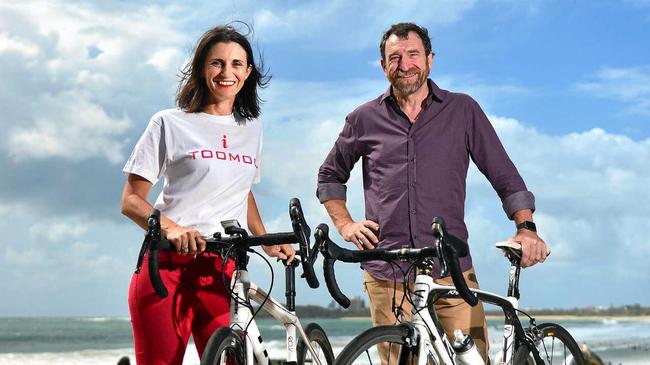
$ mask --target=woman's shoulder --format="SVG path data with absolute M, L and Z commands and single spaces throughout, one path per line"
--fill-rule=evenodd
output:
M 168 109 L 164 109 L 154 114 L 151 118 L 151 120 L 160 124 L 164 124 L 166 120 L 175 119 L 187 119 L 190 113 L 184 111 L 177 108 L 170 108 Z

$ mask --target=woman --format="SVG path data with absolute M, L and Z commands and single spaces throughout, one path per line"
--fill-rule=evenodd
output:
M 153 207 L 146 199 L 152 186 L 163 176 L 165 185 L 154 206 L 161 211 L 162 234 L 176 246 L 176 252 L 160 252 L 161 277 L 171 293 L 165 300 L 158 297 L 152 288 L 146 269 L 134 274 L 130 285 L 129 302 L 138 364 L 180 364 L 191 333 L 200 357 L 211 334 L 216 328 L 229 325 L 229 298 L 221 280 L 222 261 L 219 255 L 205 253 L 205 237 L 221 230 L 220 221 L 235 218 L 254 235 L 266 234 L 251 188 L 252 184 L 259 182 L 262 139 L 258 87 L 264 87 L 268 81 L 254 61 L 251 45 L 245 37 L 230 26 L 219 26 L 208 31 L 199 40 L 191 62 L 184 71 L 176 99 L 179 109 L 168 109 L 155 114 L 134 149 L 123 170 L 128 176 L 122 196 L 122 212 L 146 230 L 146 220 Z M 262 247 L 269 256 L 291 260 L 295 254 L 291 245 Z M 234 266 L 228 262 L 224 275 L 231 276 Z

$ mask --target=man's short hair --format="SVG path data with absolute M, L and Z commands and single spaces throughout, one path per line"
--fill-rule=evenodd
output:
M 428 34 L 428 30 L 424 27 L 419 26 L 414 23 L 398 23 L 393 25 L 383 34 L 380 46 L 380 51 L 382 59 L 386 58 L 385 57 L 385 45 L 387 40 L 390 36 L 394 34 L 401 39 L 404 39 L 408 37 L 409 32 L 415 32 L 419 37 L 422 41 L 427 56 L 432 53 L 431 41 Z

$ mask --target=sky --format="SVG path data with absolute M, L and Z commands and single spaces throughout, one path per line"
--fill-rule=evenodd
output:
M 185 2 L 111 1 L 0 1 L 0 279 L 0 316 L 128 316 L 127 293 L 143 232 L 119 212 L 119 199 L 125 179 L 121 171 L 128 155 L 154 112 L 174 106 L 179 70 L 186 62 L 198 37 L 212 26 L 238 20 L 250 23 L 254 30 L 252 38 L 273 78 L 262 94 L 265 135 L 261 183 L 253 187 L 268 231 L 290 230 L 287 208 L 290 197 L 300 197 L 310 227 L 331 222 L 315 196 L 317 170 L 343 125 L 345 116 L 359 105 L 383 93 L 388 85 L 379 65 L 379 41 L 384 30 L 395 22 L 412 21 L 428 28 L 436 55 L 430 77 L 442 88 L 471 95 L 480 103 L 536 200 L 535 222 L 553 253 L 544 264 L 523 270 L 521 279 L 522 307 L 566 308 L 591 305 L 650 304 L 650 194 L 650 12 L 650 1 L 471 1 L 189 1 Z M 501 210 L 501 203 L 486 179 L 472 166 L 468 175 L 466 215 L 471 250 L 482 288 L 499 293 L 506 293 L 508 263 L 493 245 L 514 235 L 514 226 Z M 350 296 L 361 296 L 361 271 L 353 264 L 336 264 L 342 290 Z M 348 205 L 355 220 L 364 218 L 360 168 L 356 168 L 348 185 Z M 317 264 L 321 287 L 314 290 L 299 282 L 297 304 L 327 304 L 331 301 Z M 251 260 L 252 278 L 259 286 L 269 288 L 269 268 L 259 259 Z M 274 295 L 283 302 L 282 271 L 276 264 Z

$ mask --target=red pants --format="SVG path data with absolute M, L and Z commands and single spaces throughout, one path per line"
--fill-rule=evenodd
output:
M 210 336 L 217 328 L 229 325 L 229 297 L 223 284 L 222 259 L 218 254 L 201 254 L 196 257 L 179 255 L 169 252 L 159 252 L 160 277 L 170 293 L 164 300 L 156 294 L 151 284 L 148 273 L 148 257 L 145 256 L 141 272 L 133 274 L 130 286 L 128 299 L 134 337 L 136 360 L 138 365 L 181 364 L 190 335 L 192 335 L 200 357 Z M 234 269 L 234 264 L 231 259 L 226 266 L 227 286 Z

